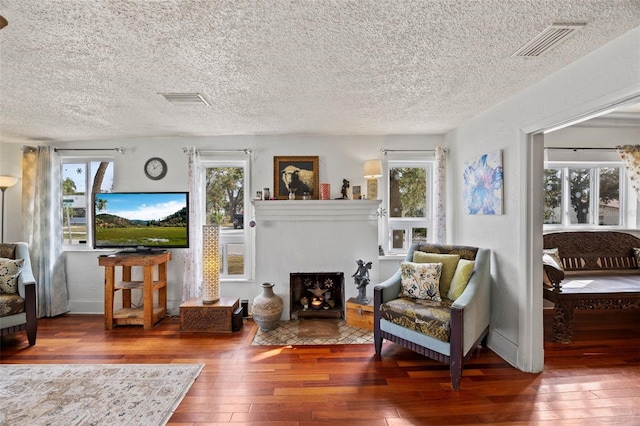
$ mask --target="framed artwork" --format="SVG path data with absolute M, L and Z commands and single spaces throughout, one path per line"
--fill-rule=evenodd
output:
M 318 156 L 274 156 L 274 198 L 282 200 L 289 199 L 289 194 L 291 190 L 295 191 L 296 199 L 301 199 L 304 192 L 309 192 L 310 199 L 319 199 L 319 179 Z
M 503 177 L 502 154 L 502 150 L 497 150 L 464 162 L 464 173 L 463 180 L 464 184 L 463 193 L 463 203 L 467 214 L 476 215 L 499 215 L 503 213 Z

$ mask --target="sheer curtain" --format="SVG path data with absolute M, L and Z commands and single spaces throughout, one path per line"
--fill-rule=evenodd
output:
M 435 152 L 436 161 L 435 168 L 435 188 L 434 201 L 436 206 L 435 217 L 435 243 L 442 244 L 446 242 L 446 210 L 445 206 L 446 188 L 446 150 L 441 147 L 436 147 Z
M 202 200 L 204 199 L 203 190 L 202 174 L 200 164 L 200 155 L 195 147 L 187 148 L 188 162 L 189 215 L 189 248 L 185 255 L 185 261 L 183 277 L 183 291 L 182 300 L 183 302 L 191 298 L 200 296 L 201 292 L 202 272 L 201 268 L 202 250 L 202 220 L 204 209 L 202 205 Z
M 53 148 L 47 146 L 35 148 L 27 147 L 23 151 L 22 192 L 23 231 L 25 239 L 29 244 L 32 267 L 37 283 L 38 317 L 59 315 L 68 312 L 69 297 L 64 266 L 61 231 L 62 215 L 61 162 Z
M 640 200 L 640 145 L 626 145 L 622 146 L 617 146 L 616 149 L 627 171 L 631 181 L 632 186 L 635 190 L 638 197 Z

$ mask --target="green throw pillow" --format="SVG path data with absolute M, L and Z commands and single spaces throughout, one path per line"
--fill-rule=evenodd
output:
M 17 279 L 22 269 L 24 263 L 24 259 L 15 259 L 0 258 L 0 294 L 17 294 L 18 292 Z
M 436 302 L 442 302 L 439 290 L 439 280 L 441 275 L 442 267 L 442 263 L 423 263 L 401 262 L 401 295 L 407 297 L 416 299 L 429 300 Z
M 475 262 L 463 259 L 460 259 L 456 268 L 450 287 L 447 298 L 454 301 L 463 293 L 474 270 Z
M 460 255 L 454 254 L 443 254 L 427 253 L 419 251 L 415 251 L 413 257 L 413 262 L 418 263 L 442 263 L 442 272 L 439 284 L 440 288 L 439 289 L 441 295 L 447 295 L 449 291 L 451 281 L 455 272 L 458 262 L 460 259 Z

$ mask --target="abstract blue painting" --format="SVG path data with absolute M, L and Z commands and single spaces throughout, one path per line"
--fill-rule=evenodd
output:
M 467 214 L 478 215 L 495 215 L 502 214 L 503 210 L 503 178 L 502 155 L 501 150 L 497 150 L 464 162 L 464 178 L 463 201 Z

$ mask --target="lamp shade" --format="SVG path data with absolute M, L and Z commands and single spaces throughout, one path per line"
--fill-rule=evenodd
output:
M 0 188 L 5 189 L 11 187 L 17 183 L 18 182 L 18 178 L 11 176 L 0 176 Z
M 378 178 L 382 176 L 382 164 L 381 160 L 377 159 L 374 159 L 365 161 L 364 170 L 364 179 L 373 179 Z

